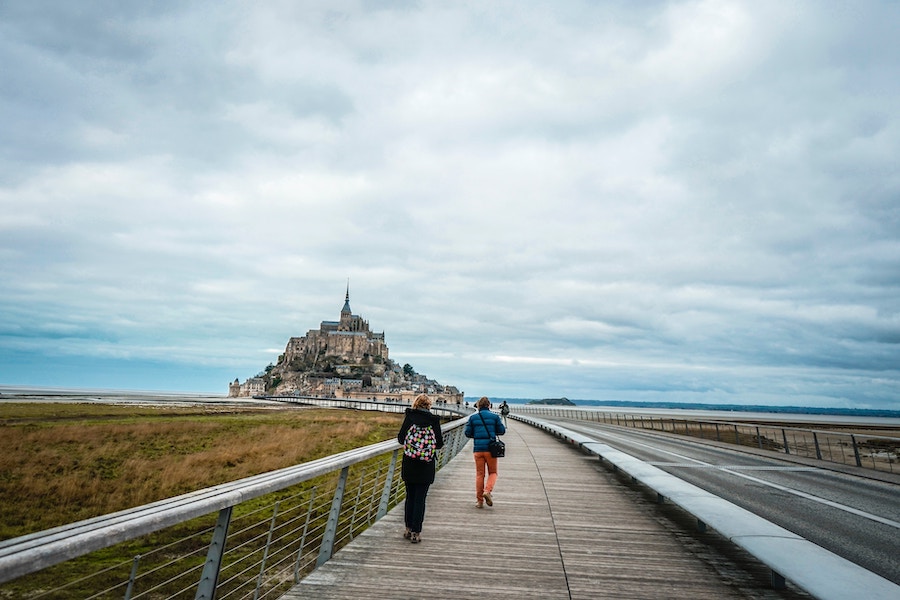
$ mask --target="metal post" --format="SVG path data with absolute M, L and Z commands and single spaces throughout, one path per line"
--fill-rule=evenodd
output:
M 740 440 L 738 426 L 737 424 L 734 425 L 735 437 L 735 443 L 736 445 L 740 445 Z
M 363 483 L 365 479 L 366 470 L 364 467 L 359 477 L 359 484 L 357 490 L 356 498 L 354 502 L 352 516 L 351 515 L 349 534 L 350 539 L 352 540 L 354 536 L 354 529 L 363 486 Z
M 782 434 L 784 445 L 785 452 L 786 454 L 790 454 L 790 450 L 787 439 L 785 430 L 783 428 L 782 430 Z
M 715 423 L 716 441 L 719 442 L 721 441 L 720 437 L 719 426 L 719 422 Z
M 815 431 L 813 431 L 813 437 L 817 459 L 822 461 L 822 457 L 819 444 L 817 437 L 817 435 Z
M 263 580 L 265 570 L 265 566 L 267 559 L 279 508 L 280 502 L 276 502 L 274 506 L 273 513 L 271 520 L 266 543 L 264 550 L 259 573 L 257 580 L 256 587 L 254 591 L 253 599 L 258 600 L 260 590 Z
M 211 542 L 196 593 L 195 600 L 213 600 L 214 598 L 228 531 L 233 507 L 228 507 L 220 510 L 213 534 L 213 538 Z
M 141 557 L 140 553 L 134 557 L 131 571 L 127 587 L 124 598 L 124 600 L 130 600 L 133 592 L 134 583 L 136 578 L 138 567 Z
M 399 448 L 393 452 L 387 473 L 386 479 L 383 488 L 376 520 L 381 519 L 387 512 L 390 498 L 390 494 L 393 483 L 393 479 L 399 453 Z
M 781 590 L 786 588 L 785 578 L 774 570 L 771 570 L 771 582 L 773 589 L 777 589 Z
M 302 557 L 308 528 L 313 510 L 313 504 L 316 494 L 317 487 L 312 488 L 308 509 L 299 547 L 294 569 L 294 582 L 298 584 L 300 580 L 299 573 L 300 564 Z
M 860 455 L 859 450 L 855 436 L 851 434 L 851 438 L 855 457 L 856 464 L 858 467 L 862 467 Z
M 757 425 L 756 430 L 758 445 L 759 449 L 762 450 L 763 449 L 762 440 L 759 427 Z
M 330 559 L 333 553 L 333 549 L 342 502 L 349 471 L 349 467 L 344 467 L 341 472 L 335 491 L 331 507 L 316 566 L 319 567 Z
M 366 522 L 368 526 L 374 521 L 372 517 L 373 513 L 378 505 L 376 501 L 377 491 L 377 485 L 380 479 L 382 467 L 382 465 L 379 465 L 374 475 L 371 494 L 367 501 L 366 514 Z

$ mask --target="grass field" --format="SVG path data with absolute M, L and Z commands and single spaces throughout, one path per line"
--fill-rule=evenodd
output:
M 199 405 L 192 407 L 118 405 L 90 403 L 0 403 L 0 539 L 6 539 L 166 498 L 202 488 L 285 467 L 394 437 L 402 420 L 402 415 L 326 409 L 237 407 Z

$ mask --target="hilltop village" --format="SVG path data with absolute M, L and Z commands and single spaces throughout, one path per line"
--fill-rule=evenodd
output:
M 409 364 L 399 366 L 390 359 L 384 334 L 371 331 L 368 322 L 351 312 L 348 287 L 338 321 L 322 321 L 318 330 L 309 330 L 304 337 L 291 337 L 275 365 L 269 365 L 264 371 L 242 383 L 237 378 L 229 386 L 229 397 L 276 396 L 314 396 L 336 398 L 370 399 L 390 401 L 410 401 L 419 393 L 428 393 L 438 402 L 463 403 L 463 393 L 453 386 L 444 386 L 416 372 Z

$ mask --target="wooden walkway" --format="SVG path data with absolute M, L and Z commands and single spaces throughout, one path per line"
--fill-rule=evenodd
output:
M 412 544 L 403 538 L 403 506 L 398 506 L 291 590 L 283 599 L 476 599 L 662 599 L 797 598 L 796 592 L 771 590 L 756 576 L 736 569 L 688 532 L 666 525 L 655 505 L 624 485 L 592 459 L 539 430 L 510 420 L 506 440 L 508 456 L 500 460 L 500 476 L 494 492 L 494 506 L 477 509 L 474 494 L 474 467 L 470 444 L 440 472 L 430 491 L 421 544 Z

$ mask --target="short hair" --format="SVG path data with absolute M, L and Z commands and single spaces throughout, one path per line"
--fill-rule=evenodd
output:
M 431 399 L 425 394 L 421 394 L 416 397 L 412 407 L 415 409 L 429 409 L 432 403 Z
M 491 404 L 490 400 L 486 397 L 481 397 L 476 403 L 475 407 L 479 409 L 482 408 L 490 408 Z

